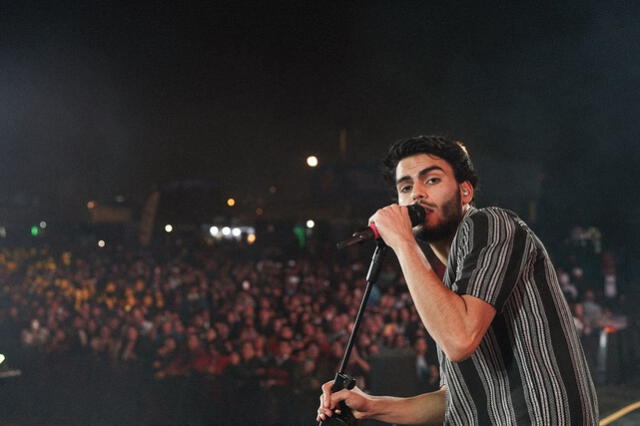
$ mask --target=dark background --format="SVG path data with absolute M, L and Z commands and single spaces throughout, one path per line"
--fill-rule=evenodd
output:
M 171 181 L 197 180 L 215 188 L 222 200 L 234 195 L 250 213 L 278 196 L 277 206 L 295 202 L 317 207 L 363 196 L 373 207 L 389 200 L 379 191 L 378 165 L 390 141 L 422 133 L 442 133 L 467 143 L 480 172 L 482 185 L 477 202 L 482 205 L 498 203 L 517 210 L 543 231 L 566 232 L 570 225 L 599 226 L 610 241 L 620 244 L 637 239 L 639 207 L 637 162 L 640 158 L 638 84 L 640 69 L 640 6 L 637 2 L 611 1 L 531 2 L 350 2 L 136 2 L 129 4 L 98 2 L 2 2 L 0 13 L 0 212 L 5 218 L 15 216 L 27 220 L 73 221 L 85 219 L 87 199 L 110 203 L 120 194 L 137 215 L 152 189 Z M 313 171 L 304 165 L 306 155 L 318 154 L 321 167 Z M 322 199 L 319 185 L 328 179 L 335 196 Z M 362 172 L 352 180 L 353 169 Z

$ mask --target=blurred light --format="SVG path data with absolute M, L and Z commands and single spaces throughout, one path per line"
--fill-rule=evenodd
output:
M 254 234 L 248 234 L 246 239 L 248 244 L 253 244 L 256 240 L 256 235 Z
M 98 246 L 101 248 L 105 247 L 106 244 L 104 240 L 99 240 L 98 242 Z
M 311 229 L 315 227 L 315 223 L 314 221 L 310 219 L 311 220 L 307 220 L 306 223 L 307 228 Z
M 229 207 L 233 207 L 236 203 L 235 199 L 234 198 L 230 198 L 227 200 L 227 204 Z
M 314 167 L 318 166 L 318 159 L 316 156 L 312 155 L 307 157 L 306 162 L 308 166 L 313 168 Z
M 170 224 L 166 224 L 168 225 L 165 225 L 164 229 L 167 233 L 171 233 L 173 230 L 173 226 Z
M 241 229 L 236 227 L 237 228 L 233 228 L 232 233 L 233 236 L 238 237 L 241 235 Z
M 231 233 L 231 229 L 228 227 L 226 226 L 222 228 L 222 234 L 226 236 L 230 235 Z
M 257 208 L 256 211 L 256 215 L 260 216 L 260 214 L 261 216 L 264 212 L 262 208 Z
M 0 364 L 2 364 L 6 358 L 5 359 L 5 355 L 0 353 Z
M 7 232 L 5 227 L 4 226 L 0 226 L 0 237 L 2 238 L 6 238 Z
M 293 228 L 293 232 L 297 238 L 300 248 L 305 247 L 306 243 L 305 233 L 304 229 L 301 226 L 297 225 Z
M 94 201 L 91 201 L 87 202 L 87 207 L 88 209 L 92 209 L 96 207 L 96 202 Z
M 216 237 L 219 233 L 220 232 L 218 227 L 216 226 L 211 226 L 209 230 L 209 232 L 212 237 Z
M 123 195 L 116 195 L 115 197 L 115 201 L 119 203 L 123 203 L 126 199 Z
M 36 236 L 38 236 L 39 232 L 39 227 L 34 225 L 34 226 L 31 227 L 30 230 L 31 235 L 35 237 Z
M 273 186 L 270 186 L 269 191 L 271 194 L 275 194 L 277 191 L 277 187 L 275 185 L 271 185 Z
M 47 225 L 46 221 L 41 221 L 39 225 L 40 227 L 40 228 L 44 229 L 48 226 Z

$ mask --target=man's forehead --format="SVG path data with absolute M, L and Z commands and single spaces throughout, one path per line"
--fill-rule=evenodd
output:
M 435 166 L 441 168 L 446 173 L 450 173 L 452 169 L 448 162 L 440 157 L 432 154 L 420 153 L 404 158 L 398 162 L 396 169 L 396 180 L 406 176 L 412 177 L 418 174 L 423 170 Z

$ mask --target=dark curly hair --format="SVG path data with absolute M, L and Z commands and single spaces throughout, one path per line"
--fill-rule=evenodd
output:
M 386 157 L 383 161 L 383 178 L 395 188 L 396 172 L 396 167 L 401 160 L 407 157 L 421 153 L 434 155 L 443 159 L 449 163 L 453 169 L 456 180 L 460 183 L 468 180 L 475 189 L 478 183 L 478 179 L 469 155 L 464 145 L 460 142 L 456 142 L 448 139 L 442 136 L 434 135 L 421 135 L 414 137 L 396 141 L 389 149 Z

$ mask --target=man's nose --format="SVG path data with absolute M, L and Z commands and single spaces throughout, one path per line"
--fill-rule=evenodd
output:
M 412 200 L 415 201 L 421 200 L 427 198 L 428 198 L 428 193 L 427 193 L 425 185 L 421 183 L 420 183 L 413 185 Z

